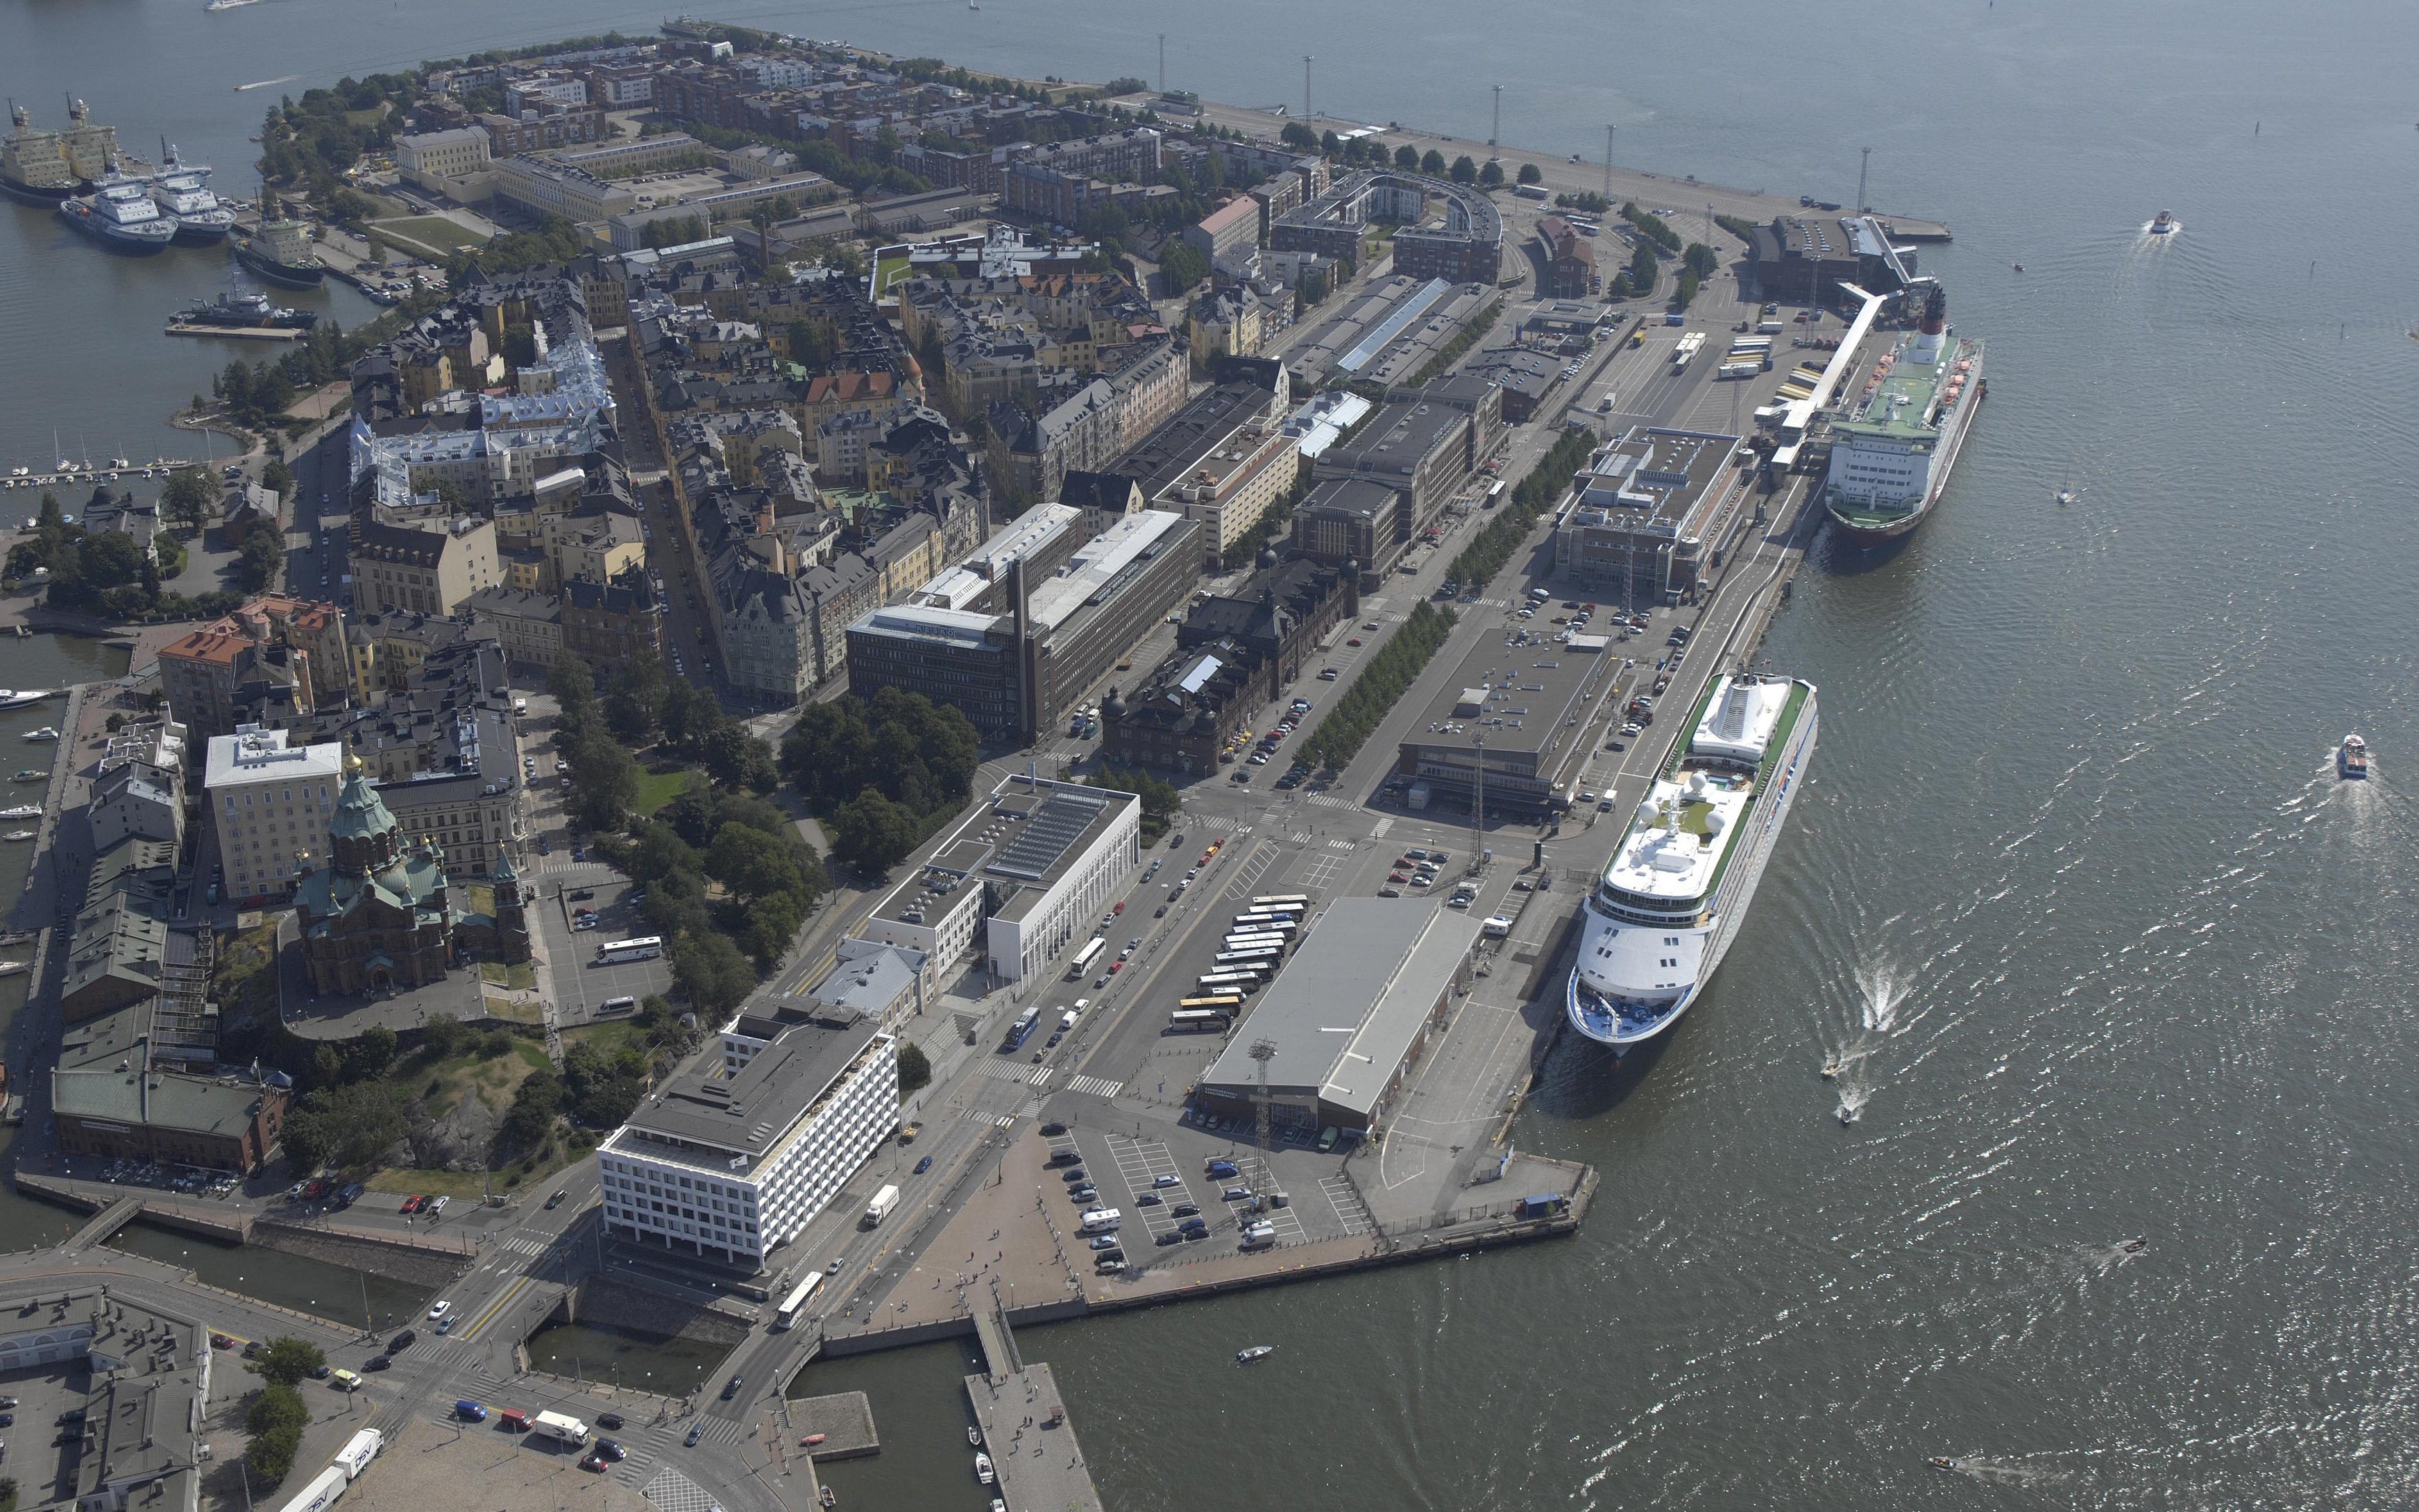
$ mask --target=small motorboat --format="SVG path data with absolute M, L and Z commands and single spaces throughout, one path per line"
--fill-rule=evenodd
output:
M 0 841 L 10 842 L 18 842 L 29 841 L 35 838 L 37 832 L 32 830 L 13 830 L 0 836 Z
M 2137 1254 L 2146 1250 L 2148 1246 L 2147 1238 L 2137 1237 L 2125 1242 L 2120 1246 L 2124 1253 L 2131 1254 Z
M 2020 272 L 2026 271 L 2025 266 L 2022 262 L 2017 262 L 2012 264 L 2013 270 Z
M 43 810 L 39 805 L 24 804 L 0 810 L 0 819 L 27 819 L 39 817 Z
M 979 1483 L 985 1486 L 990 1486 L 995 1483 L 996 1477 L 993 1462 L 987 1454 L 978 1451 L 974 1458 L 975 1461 L 975 1473 Z
M 967 1428 L 967 1440 L 970 1444 L 979 1446 L 981 1443 L 980 1429 L 978 1426 L 970 1425 Z
M 1927 1458 L 1928 1464 L 1934 1468 L 1952 1472 L 1956 1467 L 1954 1461 L 1948 1457 L 1932 1456 Z
M 60 736 L 59 731 L 54 727 L 46 726 L 25 733 L 23 738 L 28 741 L 43 742 L 59 740 Z
M 1842 1103 L 1837 1110 L 1838 1120 L 1844 1126 L 1851 1125 L 1858 1121 L 1861 1116 L 1861 1107 Z
M 2162 209 L 2154 217 L 2149 227 L 2149 232 L 2154 235 L 2169 235 L 2176 229 L 2178 223 L 2171 210 Z
M 10 961 L 0 961 L 0 977 L 25 971 L 29 969 L 29 962 L 11 959 Z
M 2337 761 L 2339 778 L 2348 780 L 2365 779 L 2368 775 L 2368 748 L 2364 739 L 2356 733 L 2349 733 L 2338 747 Z
M 47 773 L 39 769 L 20 769 L 12 778 L 12 781 L 24 782 L 47 779 Z
M 1274 1352 L 1274 1346 L 1252 1346 L 1239 1351 L 1236 1358 L 1239 1365 L 1249 1365 Z
M 1826 1060 L 1821 1072 L 1822 1076 L 1826 1080 L 1835 1079 L 1842 1072 L 1843 1067 L 1841 1060 L 1836 1056 Z

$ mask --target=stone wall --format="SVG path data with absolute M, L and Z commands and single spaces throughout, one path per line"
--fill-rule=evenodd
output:
M 254 1222 L 249 1239 L 253 1245 L 377 1274 L 389 1279 L 436 1289 L 450 1284 L 466 1271 L 469 1257 L 456 1253 L 359 1238 L 320 1229 L 288 1226 L 270 1222 Z
M 619 1281 L 591 1276 L 581 1281 L 574 1291 L 567 1293 L 555 1310 L 554 1320 L 568 1322 L 588 1320 L 626 1331 L 667 1338 L 681 1337 L 731 1348 L 747 1339 L 751 1326 L 745 1319 L 672 1296 Z

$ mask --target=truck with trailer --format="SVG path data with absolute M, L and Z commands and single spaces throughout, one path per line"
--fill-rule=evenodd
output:
M 365 1428 L 354 1434 L 335 1457 L 334 1465 L 343 1471 L 348 1481 L 358 1477 L 383 1447 L 385 1441 L 384 1435 L 377 1430 Z
M 877 1191 L 864 1213 L 863 1227 L 869 1229 L 878 1227 L 897 1206 L 901 1196 L 900 1188 L 894 1184 L 886 1184 Z
M 349 1483 L 349 1478 L 344 1470 L 331 1464 L 309 1481 L 299 1493 L 283 1505 L 279 1512 L 324 1512 L 341 1497 Z

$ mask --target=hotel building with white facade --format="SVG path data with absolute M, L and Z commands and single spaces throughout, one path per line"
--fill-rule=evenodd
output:
M 898 1124 L 900 1100 L 894 1039 L 871 1019 L 843 1009 L 808 1005 L 803 1011 L 739 1015 L 723 1033 L 720 1054 L 702 1055 L 645 1101 L 598 1149 L 606 1228 L 617 1237 L 650 1242 L 752 1271 L 824 1210 Z

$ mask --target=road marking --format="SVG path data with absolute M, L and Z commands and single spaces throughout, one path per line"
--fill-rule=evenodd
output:
M 711 1512 L 716 1504 L 714 1498 L 701 1488 L 676 1470 L 667 1467 L 647 1485 L 641 1494 L 661 1512 Z
M 463 1335 L 465 1341 L 475 1339 L 486 1324 L 516 1299 L 532 1283 L 532 1277 L 523 1275 L 516 1278 L 510 1287 L 475 1319 Z
M 1120 1081 L 1110 1081 L 1086 1074 L 1078 1074 L 1071 1077 L 1068 1084 L 1070 1089 L 1105 1099 L 1115 1098 L 1121 1090 L 1124 1083 Z

